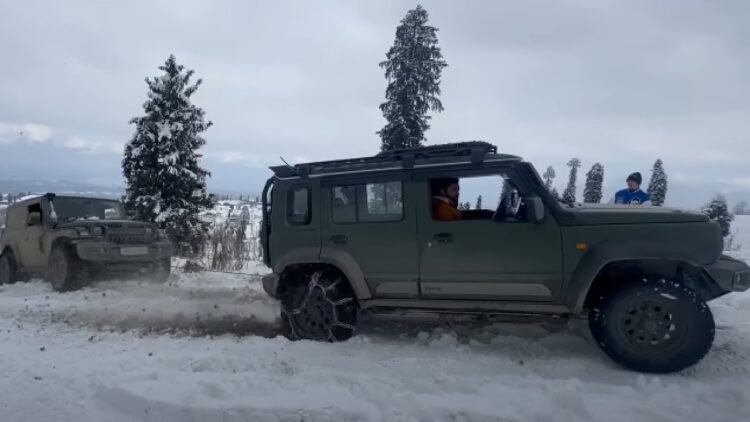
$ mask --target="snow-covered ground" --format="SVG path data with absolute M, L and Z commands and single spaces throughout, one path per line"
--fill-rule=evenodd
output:
M 718 324 L 714 348 L 700 364 L 681 373 L 664 376 L 641 375 L 617 367 L 594 346 L 584 322 L 523 324 L 485 323 L 462 319 L 410 319 L 364 316 L 357 337 L 343 343 L 290 342 L 278 335 L 278 305 L 263 294 L 257 275 L 209 274 L 175 275 L 165 286 L 128 280 L 100 283 L 76 293 L 58 294 L 42 281 L 0 287 L 0 421 L 261 421 L 290 420 L 463 421 L 733 421 L 746 419 L 750 411 L 750 293 L 733 294 L 710 303 Z M 737 242 L 744 245 L 736 254 L 750 260 L 750 217 L 739 217 Z

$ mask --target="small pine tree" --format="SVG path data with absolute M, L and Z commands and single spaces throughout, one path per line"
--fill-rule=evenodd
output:
M 599 163 L 595 163 L 586 175 L 586 182 L 583 194 L 583 201 L 586 203 L 600 203 L 602 198 L 602 188 L 604 173 L 604 167 Z
M 733 217 L 729 213 L 726 199 L 721 195 L 717 195 L 710 203 L 705 206 L 702 212 L 712 220 L 717 221 L 721 227 L 722 232 L 722 236 L 728 236 L 730 232 L 731 221 L 733 221 Z
M 569 180 L 567 186 L 562 195 L 562 201 L 567 204 L 571 204 L 575 203 L 576 199 L 576 192 L 577 172 L 581 165 L 579 158 L 573 158 L 566 164 L 570 167 Z
M 427 111 L 431 110 L 439 112 L 444 109 L 438 97 L 441 93 L 440 80 L 442 69 L 448 65 L 443 59 L 436 35 L 438 28 L 427 25 L 428 13 L 420 4 L 414 10 L 410 10 L 397 28 L 394 44 L 386 54 L 386 60 L 380 63 L 380 67 L 385 69 L 385 76 L 388 82 L 386 93 L 386 101 L 379 106 L 387 123 L 378 133 L 381 138 L 381 150 L 387 150 L 420 146 L 425 140 L 424 134 L 429 128 Z
M 734 215 L 746 215 L 750 212 L 747 201 L 744 201 L 744 200 L 737 203 L 734 208 Z
M 481 210 L 482 208 L 482 195 L 479 195 L 477 198 L 475 206 L 476 211 L 477 210 Z
M 548 166 L 548 167 L 542 176 L 545 186 L 548 190 L 552 191 L 553 187 L 554 177 L 555 179 L 556 175 L 555 171 L 552 166 Z
M 647 192 L 649 194 L 652 205 L 660 206 L 664 203 L 667 191 L 667 176 L 663 168 L 663 163 L 661 159 L 657 159 L 651 171 L 651 177 Z
M 555 187 L 552 187 L 551 192 L 551 194 L 555 200 L 559 201 L 563 200 L 562 199 L 559 193 Z
M 204 111 L 191 103 L 190 98 L 202 83 L 200 79 L 190 86 L 190 80 L 194 72 L 178 65 L 174 56 L 170 56 L 160 70 L 164 71 L 164 75 L 146 80 L 148 87 L 148 99 L 144 104 L 145 115 L 133 118 L 130 123 L 136 126 L 135 133 L 126 146 L 122 163 L 123 173 L 127 183 L 125 204 L 139 220 L 154 222 L 166 231 L 178 254 L 192 256 L 202 251 L 209 227 L 199 217 L 200 212 L 211 205 L 206 189 L 206 179 L 210 174 L 199 165 L 201 156 L 197 151 L 206 143 L 200 134 L 210 127 L 212 123 L 204 121 Z

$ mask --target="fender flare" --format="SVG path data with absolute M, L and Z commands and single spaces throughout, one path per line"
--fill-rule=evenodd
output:
M 16 268 L 20 267 L 19 266 L 19 255 L 17 251 L 17 247 L 16 249 L 12 244 L 9 243 L 2 246 L 2 249 L 0 249 L 0 256 L 4 255 L 8 250 L 14 257 Z
M 607 242 L 597 245 L 589 250 L 579 262 L 563 289 L 565 293 L 564 300 L 566 306 L 575 314 L 580 313 L 583 309 L 585 300 L 592 285 L 597 276 L 605 266 L 616 262 L 633 261 L 663 261 L 682 262 L 700 268 L 700 264 L 696 263 L 694 257 L 681 251 L 664 251 L 664 244 L 652 246 L 633 241 L 619 241 L 617 242 Z
M 364 274 L 354 258 L 347 252 L 340 249 L 327 247 L 300 247 L 292 250 L 275 260 L 272 270 L 277 274 L 283 273 L 286 268 L 292 265 L 305 264 L 326 264 L 334 266 L 340 270 L 348 280 L 358 300 L 364 300 L 371 299 L 372 295 L 365 279 Z

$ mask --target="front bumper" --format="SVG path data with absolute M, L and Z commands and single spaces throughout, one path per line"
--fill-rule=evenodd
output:
M 159 261 L 171 257 L 172 253 L 172 247 L 170 242 L 166 241 L 159 241 L 146 244 L 133 245 L 121 244 L 115 244 L 104 241 L 81 241 L 76 244 L 76 251 L 81 260 L 105 263 L 154 262 Z M 135 251 L 135 254 L 128 254 L 123 251 Z
M 262 276 L 262 285 L 265 292 L 270 296 L 274 298 L 278 298 L 277 291 L 279 279 L 278 275 L 274 273 L 270 273 Z
M 723 290 L 727 292 L 734 292 L 746 291 L 750 286 L 750 267 L 743 261 L 724 255 L 722 255 L 718 261 L 704 268 L 713 281 Z

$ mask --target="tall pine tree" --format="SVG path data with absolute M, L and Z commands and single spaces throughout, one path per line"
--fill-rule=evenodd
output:
M 137 219 L 154 222 L 166 231 L 178 254 L 190 256 L 201 252 L 209 228 L 199 217 L 200 211 L 211 205 L 206 189 L 206 178 L 211 175 L 199 165 L 201 156 L 197 151 L 206 143 L 200 134 L 212 125 L 204 120 L 204 111 L 191 103 L 190 99 L 201 84 L 200 78 L 191 86 L 190 80 L 194 72 L 177 63 L 173 54 L 160 68 L 165 74 L 146 80 L 148 87 L 148 99 L 143 105 L 145 114 L 129 121 L 137 127 L 133 136 L 126 146 L 122 162 L 123 172 L 127 184 L 125 204 Z
M 583 201 L 586 203 L 600 203 L 602 198 L 602 188 L 604 173 L 604 167 L 599 163 L 595 163 L 586 175 L 586 182 L 583 194 Z
M 726 200 L 722 195 L 717 195 L 710 203 L 705 206 L 702 212 L 712 220 L 717 221 L 721 227 L 723 237 L 724 236 L 728 236 L 730 232 L 730 225 L 734 218 L 732 216 L 729 212 Z
M 577 172 L 581 165 L 579 158 L 573 158 L 566 164 L 570 167 L 569 180 L 565 190 L 564 191 L 562 196 L 562 200 L 564 203 L 572 205 L 576 200 L 576 192 Z
M 555 170 L 551 167 L 553 166 L 548 166 L 548 167 L 542 176 L 546 188 L 551 191 L 554 180 L 556 176 Z
M 385 76 L 388 83 L 386 91 L 386 101 L 379 106 L 387 122 L 383 129 L 377 132 L 381 139 L 381 150 L 387 150 L 420 146 L 425 140 L 425 133 L 429 128 L 427 111 L 431 110 L 439 112 L 444 109 L 438 97 L 441 93 L 440 80 L 442 69 L 448 65 L 443 59 L 436 35 L 438 29 L 427 24 L 429 13 L 419 4 L 414 10 L 410 10 L 397 28 L 394 44 L 386 54 L 386 60 L 379 64 L 385 71 Z
M 667 191 L 667 176 L 663 168 L 663 163 L 661 159 L 657 159 L 651 171 L 651 177 L 647 192 L 649 194 L 652 205 L 660 206 L 664 203 Z

